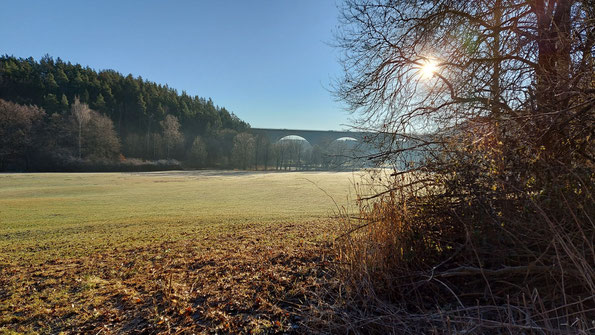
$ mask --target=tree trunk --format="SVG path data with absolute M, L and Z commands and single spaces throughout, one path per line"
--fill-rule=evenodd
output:
M 82 139 L 82 125 L 79 120 L 79 126 L 78 143 L 78 158 L 81 159 L 81 155 Z
M 538 35 L 537 43 L 538 47 L 538 56 L 536 74 L 536 101 L 534 115 L 536 122 L 536 129 L 540 130 L 539 134 L 540 138 L 537 144 L 543 146 L 546 155 L 550 155 L 552 159 L 562 160 L 566 159 L 559 156 L 567 154 L 564 149 L 560 147 L 562 143 L 558 143 L 560 138 L 566 138 L 566 132 L 562 125 L 555 125 L 556 121 L 562 119 L 561 114 L 566 112 L 569 106 L 568 91 L 568 83 L 570 75 L 570 18 L 571 0 L 552 0 L 546 4 L 544 0 L 537 0 L 534 4 L 534 11 L 537 17 Z
M 492 112 L 492 117 L 499 122 L 501 118 L 500 108 L 497 103 L 500 97 L 500 61 L 497 59 L 500 59 L 500 32 L 502 21 L 502 0 L 496 0 L 494 11 L 493 26 L 494 26 L 492 47 L 493 71 L 491 81 L 491 86 L 490 99 L 492 104 L 491 108 Z

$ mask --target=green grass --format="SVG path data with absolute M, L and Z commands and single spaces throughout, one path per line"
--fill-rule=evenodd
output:
M 105 247 L 141 245 L 158 241 L 170 241 L 193 235 L 199 236 L 221 230 L 230 231 L 252 224 L 293 222 L 297 223 L 330 216 L 336 210 L 332 197 L 339 203 L 345 203 L 351 187 L 352 173 L 307 172 L 297 173 L 205 172 L 115 173 L 68 173 L 0 174 L 0 253 L 4 258 L 19 255 L 31 260 L 52 257 L 85 254 Z
M 126 333 L 130 332 L 195 333 L 202 332 L 263 333 L 296 331 L 299 327 L 301 310 L 307 305 L 313 288 L 324 274 L 325 252 L 337 222 L 328 218 L 337 213 L 336 204 L 346 205 L 355 175 L 351 173 L 309 172 L 278 173 L 197 171 L 193 172 L 126 173 L 68 173 L 0 174 L 0 333 Z

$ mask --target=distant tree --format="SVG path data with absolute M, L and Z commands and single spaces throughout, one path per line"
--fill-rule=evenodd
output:
M 276 164 L 276 169 L 278 170 L 283 169 L 287 170 L 289 168 L 291 159 L 290 152 L 290 143 L 287 141 L 278 141 L 273 144 L 271 152 Z
M 68 99 L 65 94 L 62 94 L 60 102 L 60 112 L 63 113 L 67 111 L 68 111 L 69 107 L 69 103 Z
M 312 150 L 312 160 L 316 161 L 320 164 L 320 168 L 327 170 L 334 166 L 334 155 L 332 151 L 332 144 L 333 140 L 330 138 L 323 138 Z
M 104 96 L 100 93 L 99 93 L 93 105 L 96 111 L 104 111 L 105 109 L 106 104 Z
M 149 155 L 153 160 L 158 159 L 165 156 L 164 148 L 165 146 L 165 142 L 162 136 L 158 133 L 151 133 L 149 137 L 149 141 L 151 144 Z
M 207 148 L 205 143 L 199 135 L 194 140 L 190 149 L 188 157 L 191 163 L 196 166 L 202 166 L 206 165 L 207 155 Z
M 110 118 L 94 111 L 91 111 L 89 120 L 84 137 L 86 145 L 85 147 L 87 156 L 93 159 L 113 159 L 117 158 L 120 152 L 120 144 L 119 139 L 114 129 L 114 125 Z
M 136 107 L 140 113 L 142 115 L 146 114 L 147 106 L 147 105 L 144 98 L 142 94 L 140 94 L 137 96 Z
M 243 169 L 247 169 L 251 162 L 254 156 L 255 141 L 254 136 L 248 133 L 240 133 L 234 138 L 233 145 L 232 157 L 237 166 Z
M 261 134 L 257 134 L 259 135 L 255 135 L 255 147 L 254 166 L 257 171 L 259 164 L 263 164 L 263 169 L 267 171 L 269 158 L 271 148 L 271 144 L 270 140 L 267 135 Z
M 56 76 L 57 82 L 59 85 L 63 85 L 68 83 L 69 80 L 68 77 L 62 68 L 58 68 L 56 71 Z
M 81 103 L 78 96 L 76 96 L 72 108 L 72 114 L 78 128 L 78 157 L 80 160 L 82 153 L 82 132 L 83 128 L 89 121 L 91 117 L 91 110 L 86 103 Z
M 13 156 L 24 157 L 28 166 L 29 153 L 32 148 L 34 141 L 36 127 L 43 119 L 45 112 L 41 108 L 34 106 L 25 106 L 5 101 L 0 98 L 0 170 L 3 169 L 3 164 L 6 158 Z
M 214 132 L 210 132 L 205 138 L 207 145 L 208 159 L 209 163 L 215 166 L 228 167 L 231 160 L 235 137 L 238 133 L 234 130 L 230 129 L 223 129 Z
M 145 158 L 158 159 L 173 156 L 181 157 L 184 152 L 181 147 L 182 138 L 189 140 L 189 147 L 196 136 L 200 136 L 207 147 L 208 156 L 205 164 L 228 168 L 233 147 L 233 139 L 238 132 L 248 131 L 249 126 L 230 111 L 218 106 L 211 100 L 178 92 L 170 87 L 145 80 L 141 77 L 125 76 L 113 70 L 103 70 L 98 72 L 90 68 L 45 56 L 38 63 L 32 58 L 25 59 L 8 56 L 0 56 L 0 99 L 22 104 L 36 105 L 44 109 L 51 117 L 52 127 L 60 128 L 63 135 L 68 134 L 72 140 L 62 137 L 58 140 L 50 136 L 46 139 L 59 154 L 47 156 L 68 160 L 69 155 L 83 158 L 86 153 L 85 142 L 85 119 L 77 119 L 72 112 L 75 125 L 69 123 L 74 97 L 79 96 L 77 108 L 83 105 L 110 117 L 115 124 L 119 137 L 125 140 L 122 145 L 122 152 L 137 152 Z M 179 125 L 176 132 L 168 132 L 168 136 L 156 129 L 158 120 L 166 121 L 168 113 L 176 117 Z M 144 141 L 144 149 L 128 148 L 129 143 L 136 146 L 136 141 L 127 141 L 130 134 L 138 134 Z M 52 116 L 55 112 L 68 117 Z M 51 168 L 59 169 L 58 165 Z
M 334 169 L 341 169 L 344 165 L 350 161 L 350 156 L 353 151 L 353 143 L 346 141 L 333 141 L 328 145 L 327 150 L 327 154 L 330 160 L 331 166 Z
M 174 148 L 175 148 L 182 142 L 183 138 L 182 134 L 180 131 L 180 124 L 177 117 L 170 114 L 168 114 L 163 121 L 159 122 L 163 130 L 163 138 L 165 142 L 166 157 L 170 159 L 170 155 Z
M 143 156 L 143 153 L 147 147 L 147 144 L 143 138 L 135 133 L 127 135 L 124 141 L 124 147 L 127 149 L 122 153 L 128 157 L 135 157 L 139 158 Z
M 59 110 L 60 108 L 60 104 L 57 99 L 56 95 L 52 93 L 48 94 L 44 97 L 44 104 L 49 111 L 53 111 L 54 112 Z
M 88 90 L 86 89 L 84 89 L 81 95 L 81 100 L 86 103 L 89 103 L 90 101 L 90 95 Z
M 45 88 L 50 91 L 54 91 L 55 90 L 59 87 L 52 73 L 49 73 L 46 77 L 44 84 Z
M 39 140 L 42 144 L 43 155 L 45 159 L 55 161 L 49 163 L 58 163 L 56 157 L 63 157 L 61 158 L 72 156 L 76 149 L 76 135 L 77 130 L 73 129 L 71 120 L 63 115 L 53 112 L 47 120 Z

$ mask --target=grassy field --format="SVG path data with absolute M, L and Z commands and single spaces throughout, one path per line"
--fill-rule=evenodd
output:
M 0 332 L 68 333 L 87 332 L 97 333 L 142 332 L 190 333 L 197 332 L 286 332 L 300 330 L 299 308 L 306 305 L 311 287 L 324 271 L 324 244 L 334 232 L 333 215 L 337 212 L 335 203 L 347 206 L 352 183 L 356 177 L 353 173 L 308 172 L 276 173 L 200 171 L 202 172 L 0 174 Z

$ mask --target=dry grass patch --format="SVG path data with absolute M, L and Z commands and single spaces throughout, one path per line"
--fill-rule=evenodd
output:
M 325 273 L 326 255 L 335 223 L 327 219 L 335 212 L 335 203 L 329 196 L 340 202 L 347 198 L 353 175 L 349 173 L 259 173 L 203 171 L 199 172 L 75 174 L 0 174 L 0 333 L 134 333 L 278 333 L 303 331 L 302 308 L 311 304 L 311 292 Z
M 237 232 L 217 234 L 202 239 L 190 239 L 132 248 L 123 247 L 87 256 L 46 262 L 40 265 L 2 262 L 0 280 L 2 287 L 0 310 L 0 330 L 28 333 L 99 333 L 195 333 L 199 332 L 250 333 L 301 332 L 303 318 L 302 309 L 312 303 L 312 294 L 325 274 L 327 243 L 324 234 L 334 223 L 318 221 L 296 225 L 248 225 Z

